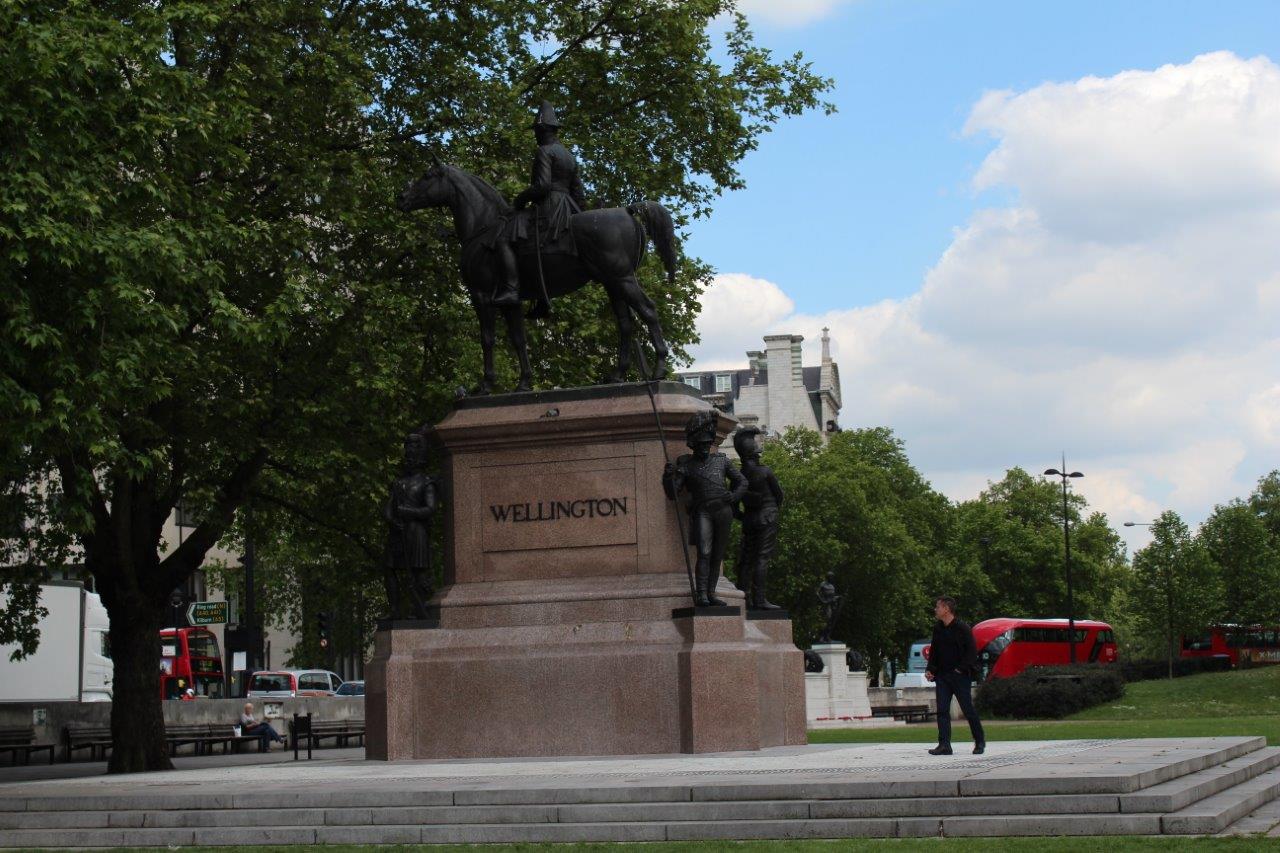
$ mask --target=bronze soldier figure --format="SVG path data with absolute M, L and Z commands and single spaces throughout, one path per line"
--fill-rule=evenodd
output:
M 747 481 L 724 454 L 710 452 L 716 440 L 716 412 L 700 411 L 692 415 L 686 426 L 686 443 L 693 450 L 693 454 L 685 454 L 665 467 L 663 481 L 664 490 L 670 499 L 677 500 L 681 491 L 689 492 L 690 544 L 697 548 L 697 561 L 695 569 L 695 606 L 726 605 L 715 594 L 732 522 L 733 506 L 741 500 L 748 487 Z
M 747 608 L 758 610 L 775 610 L 782 609 L 766 600 L 766 586 L 768 566 L 776 545 L 779 513 L 785 494 L 770 468 L 760 463 L 759 427 L 740 428 L 734 435 L 734 446 L 741 461 L 743 475 L 749 486 L 737 515 L 742 519 L 742 544 L 738 566 L 738 586 L 747 595 Z
M 837 617 L 842 609 L 845 596 L 838 593 L 834 584 L 835 576 L 834 572 L 828 572 L 825 579 L 818 587 L 817 594 L 823 618 L 823 627 L 818 642 L 822 644 L 829 644 L 833 642 L 832 635 Z
M 538 145 L 532 167 L 531 184 L 515 200 L 516 214 L 508 223 L 504 240 L 498 241 L 504 273 L 493 301 L 496 306 L 519 304 L 519 271 L 516 253 L 576 254 L 569 218 L 585 209 L 586 201 L 576 159 L 557 137 L 561 123 L 553 106 L 544 100 L 533 125 Z M 549 309 L 546 299 L 541 297 L 529 316 L 533 318 L 545 316 Z M 534 210 L 527 210 L 530 202 L 534 203 Z
M 430 522 L 439 505 L 440 485 L 438 479 L 425 472 L 428 460 L 426 437 L 417 432 L 408 434 L 404 443 L 405 456 L 402 475 L 393 482 L 383 513 L 388 526 L 384 580 L 392 619 L 404 618 L 406 598 L 411 605 L 417 619 L 427 618 L 427 603 L 432 595 L 432 578 L 430 548 Z

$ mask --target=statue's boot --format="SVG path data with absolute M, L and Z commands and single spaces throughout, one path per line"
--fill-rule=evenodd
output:
M 706 587 L 708 603 L 713 606 L 727 606 L 727 602 L 717 597 L 715 593 L 719 578 L 719 571 L 712 572 L 708 568 L 708 579 Z
M 695 593 L 694 600 L 695 606 L 702 607 L 710 606 L 712 602 L 708 595 L 708 585 L 709 565 L 704 561 L 700 559 L 695 567 Z
M 519 306 L 520 302 L 518 287 L 510 284 L 495 289 L 492 300 L 492 304 L 497 307 Z
M 762 565 L 755 567 L 753 574 L 752 592 L 750 600 L 752 609 L 759 610 L 779 610 L 783 608 L 767 601 L 765 594 L 767 568 Z

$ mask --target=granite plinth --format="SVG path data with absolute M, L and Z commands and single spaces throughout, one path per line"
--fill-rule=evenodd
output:
M 792 641 L 790 620 L 748 621 L 742 593 L 722 578 L 717 591 L 729 608 L 692 608 L 676 506 L 662 493 L 661 476 L 666 457 L 657 424 L 672 454 L 684 446 L 684 425 L 691 413 L 710 407 L 684 384 L 664 382 L 656 387 L 657 420 L 643 384 L 510 395 L 465 401 L 436 428 L 448 482 L 446 584 L 431 602 L 439 613 L 438 628 L 391 627 L 378 633 L 366 678 L 368 756 L 389 759 L 641 754 L 738 750 L 805 743 L 803 657 Z M 718 430 L 723 439 L 734 423 L 722 414 Z

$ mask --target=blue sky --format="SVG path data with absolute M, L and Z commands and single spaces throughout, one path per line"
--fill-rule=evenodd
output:
M 744 1 L 760 41 L 782 55 L 801 49 L 817 71 L 835 78 L 838 113 L 783 121 L 741 166 L 748 188 L 720 199 L 710 219 L 693 223 L 687 247 L 727 276 L 707 296 L 695 365 L 712 368 L 735 363 L 768 331 L 799 331 L 813 342 L 821 325 L 831 325 L 845 390 L 845 424 L 893 426 L 922 470 L 953 497 L 969 497 L 1010 465 L 1046 468 L 1063 449 L 1097 471 L 1090 499 L 1120 522 L 1172 507 L 1197 522 L 1218 502 L 1243 494 L 1280 459 L 1280 339 L 1280 272 L 1280 85 L 1280 2 L 992 2 L 852 0 Z M 729 320 L 739 311 L 767 319 L 735 329 Z
M 834 4 L 831 13 L 802 26 L 786 26 L 786 12 L 750 15 L 759 40 L 782 56 L 801 50 L 817 72 L 836 79 L 834 116 L 810 115 L 781 123 L 743 164 L 748 190 L 722 197 L 709 221 L 697 223 L 687 244 L 692 252 L 722 270 L 746 270 L 783 286 L 801 311 L 817 312 L 852 299 L 868 302 L 914 293 L 923 277 L 982 198 L 968 184 L 993 141 L 981 135 L 961 135 L 970 109 L 987 90 L 1025 90 L 1042 83 L 1185 62 L 1202 53 L 1227 49 L 1245 58 L 1276 51 L 1280 41 L 1280 2 L 1136 2 L 1132 0 L 1053 2 L 959 2 L 955 0 L 862 0 Z M 771 0 L 755 5 L 788 6 L 786 0 Z M 847 251 L 821 251 L 827 245 L 847 246 Z

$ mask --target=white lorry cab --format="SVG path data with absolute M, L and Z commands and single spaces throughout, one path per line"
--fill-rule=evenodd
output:
M 10 655 L 19 648 L 15 645 L 0 645 L 0 702 L 89 701 L 110 701 L 112 696 L 113 664 L 110 656 L 108 615 L 97 594 L 86 591 L 79 581 L 52 581 L 41 584 L 39 604 L 49 612 L 39 623 L 39 645 L 34 653 L 20 660 L 11 660 Z M 7 605 L 7 597 L 0 594 L 0 603 Z

